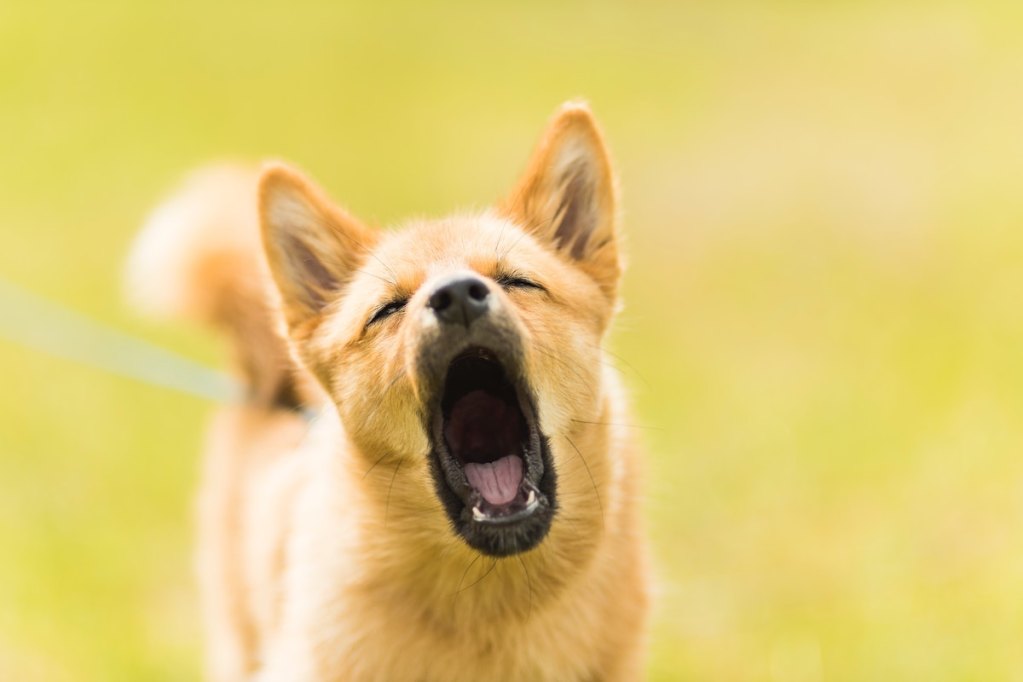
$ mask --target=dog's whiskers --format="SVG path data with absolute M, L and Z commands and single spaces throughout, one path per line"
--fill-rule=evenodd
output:
M 385 507 L 385 512 L 384 525 L 387 526 L 389 517 L 389 508 L 391 496 L 396 478 L 403 462 L 404 461 L 399 459 L 395 467 L 394 472 L 392 475 L 388 490 Z
M 537 223 L 526 229 L 521 230 L 519 237 L 511 244 L 499 258 L 498 261 L 503 261 L 510 253 L 528 233 L 532 232 L 537 234 L 549 227 L 553 222 L 554 218 L 553 217 L 545 221 Z
M 576 452 L 579 458 L 582 462 L 590 479 L 595 498 L 600 509 L 602 525 L 605 523 L 604 515 L 604 511 L 602 502 L 599 491 L 596 485 L 592 472 L 588 463 L 581 451 L 569 437 L 565 434 L 564 438 L 572 447 Z
M 361 479 L 365 480 L 366 478 L 376 467 L 379 464 L 391 453 L 386 452 L 380 456 L 362 476 Z
M 489 568 L 485 571 L 483 575 L 464 588 L 459 589 L 455 596 L 457 596 L 461 592 L 466 591 L 477 585 L 490 575 L 496 566 L 499 560 L 494 558 Z
M 360 250 L 372 256 L 391 275 L 392 279 L 388 280 L 363 270 L 361 272 L 377 277 L 383 281 L 387 282 L 396 288 L 398 286 L 397 277 L 393 270 L 376 254 L 374 250 L 352 236 L 348 230 L 341 230 L 337 232 L 356 246 Z
M 369 271 L 364 269 L 357 269 L 352 271 L 355 273 L 359 273 L 367 275 L 375 278 L 389 285 L 389 286 L 396 287 L 397 285 L 396 281 L 392 280 Z
M 603 346 L 591 346 L 601 351 L 605 354 L 616 360 L 634 373 L 636 377 L 640 379 L 648 388 L 651 384 L 644 375 L 633 365 L 626 360 L 621 356 Z M 607 363 L 619 370 L 622 369 L 613 363 Z
M 500 254 L 500 245 L 509 221 L 504 219 L 500 232 L 499 231 L 497 242 L 495 243 L 494 254 L 498 269 L 500 269 L 500 265 L 503 259 Z
M 482 557 L 481 553 L 477 552 L 475 557 L 470 561 L 461 575 L 455 591 L 452 598 L 456 598 L 461 591 L 461 585 L 469 571 L 476 562 Z
M 578 419 L 572 419 L 571 421 L 581 424 L 600 426 L 618 427 L 644 429 L 664 431 L 662 427 L 655 426 L 634 424 L 610 422 L 591 421 Z
M 528 593 L 527 620 L 531 618 L 532 611 L 533 595 L 531 580 L 527 566 L 521 555 L 516 555 L 522 567 L 525 575 Z
M 372 423 L 384 406 L 384 400 L 398 383 L 400 381 L 405 377 L 404 373 L 399 370 L 394 377 L 385 388 L 375 406 L 369 414 L 367 419 L 367 423 Z
M 586 386 L 590 398 L 593 399 L 596 397 L 590 384 L 591 383 L 582 373 L 580 369 L 581 365 L 574 364 L 550 350 L 543 344 L 538 342 L 533 346 L 536 350 L 546 357 L 559 364 L 561 367 L 575 375 L 579 380 L 581 385 Z

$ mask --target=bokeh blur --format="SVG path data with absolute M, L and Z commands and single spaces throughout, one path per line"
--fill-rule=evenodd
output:
M 120 275 L 128 244 L 150 208 L 190 169 L 209 160 L 283 158 L 299 163 L 354 212 L 377 223 L 487 204 L 510 187 L 551 111 L 565 98 L 588 98 L 604 126 L 621 175 L 630 257 L 625 309 L 610 344 L 636 397 L 635 425 L 650 448 L 648 508 L 660 579 L 649 676 L 654 680 L 1002 680 L 1023 676 L 1023 5 L 1013 1 L 533 2 L 75 2 L 0 2 L 0 279 L 215 367 L 223 350 L 206 332 L 142 322 L 121 304 Z M 0 338 L 0 680 L 187 680 L 199 675 L 198 613 L 191 575 L 191 499 L 202 432 L 212 404 L 51 357 Z

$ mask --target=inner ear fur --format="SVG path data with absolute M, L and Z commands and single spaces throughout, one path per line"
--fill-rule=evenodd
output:
M 528 164 L 527 169 L 510 195 L 499 207 L 501 212 L 517 222 L 590 275 L 610 299 L 615 300 L 622 269 L 618 243 L 617 212 L 617 190 L 609 154 L 596 121 L 588 107 L 581 103 L 567 103 L 556 112 Z
M 303 331 L 311 328 L 324 308 L 336 297 L 377 241 L 377 233 L 364 225 L 328 199 L 323 191 L 298 171 L 285 165 L 276 163 L 264 167 L 259 186 L 259 209 L 263 241 L 270 270 L 281 296 L 284 317 L 293 336 L 301 336 Z

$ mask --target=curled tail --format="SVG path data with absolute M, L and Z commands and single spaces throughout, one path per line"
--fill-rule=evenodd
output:
M 190 176 L 172 196 L 156 208 L 134 242 L 127 265 L 126 292 L 129 301 L 144 314 L 161 318 L 183 318 L 214 326 L 229 337 L 236 367 L 252 402 L 262 406 L 297 409 L 320 401 L 312 379 L 297 365 L 290 354 L 262 250 L 257 211 L 258 171 L 236 166 L 218 166 L 201 169 Z

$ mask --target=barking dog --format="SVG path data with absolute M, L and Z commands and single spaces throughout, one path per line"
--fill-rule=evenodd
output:
M 619 380 L 603 360 L 601 346 L 619 302 L 621 264 L 614 176 L 600 131 L 586 106 L 568 103 L 552 120 L 516 189 L 490 211 L 407 223 L 387 232 L 368 227 L 333 203 L 300 172 L 274 164 L 257 174 L 229 167 L 202 171 L 156 212 L 136 244 L 129 271 L 132 295 L 145 310 L 202 319 L 228 334 L 248 398 L 221 410 L 211 428 L 200 497 L 198 567 L 207 635 L 209 678 L 218 681 L 555 681 L 636 680 L 642 676 L 648 594 L 646 546 L 639 508 L 639 452 L 622 425 L 629 421 Z

